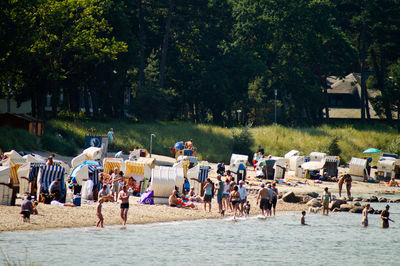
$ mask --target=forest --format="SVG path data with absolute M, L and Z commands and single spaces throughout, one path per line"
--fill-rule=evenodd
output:
M 12 99 L 20 103 L 27 100 L 32 101 L 32 116 L 47 119 L 77 114 L 95 118 L 127 118 L 137 121 L 185 121 L 229 126 L 239 121 L 244 124 L 263 125 L 273 123 L 275 103 L 279 123 L 290 126 L 315 125 L 326 122 L 330 115 L 324 117 L 323 112 L 327 107 L 327 76 L 343 77 L 349 73 L 361 73 L 361 119 L 367 120 L 365 101 L 367 90 L 376 90 L 378 95 L 373 101 L 374 109 L 389 122 L 396 118 L 393 113 L 400 113 L 400 1 L 396 0 L 129 0 L 2 0 L 0 4 L 0 98 Z M 45 101 L 51 95 L 51 112 L 45 112 Z

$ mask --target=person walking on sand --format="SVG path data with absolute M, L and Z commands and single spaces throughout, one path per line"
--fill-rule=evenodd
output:
M 104 218 L 103 220 L 102 209 L 102 205 L 104 201 L 103 197 L 102 199 L 101 197 L 98 202 L 97 211 L 97 216 L 99 220 L 97 223 L 96 227 L 97 227 L 101 226 L 99 227 L 103 228 L 103 222 Z
M 215 193 L 217 194 L 217 199 L 219 211 L 219 212 L 223 217 L 225 210 L 223 208 L 222 204 L 223 198 L 224 184 L 222 180 L 220 175 L 218 175 L 217 178 L 218 182 L 215 189 Z
M 345 175 L 341 175 L 338 182 L 338 189 L 339 199 L 341 196 L 342 188 L 344 183 Z
M 233 219 L 236 220 L 237 211 L 238 211 L 241 201 L 241 196 L 239 192 L 239 189 L 237 185 L 235 185 L 232 192 L 231 191 L 230 197 L 230 201 L 232 204 L 234 211 L 234 215 Z
M 389 221 L 394 222 L 394 220 L 390 219 L 389 216 L 390 215 L 389 210 L 390 206 L 388 205 L 386 205 L 385 210 L 382 211 L 380 217 L 382 220 L 382 228 L 389 228 Z
M 345 175 L 344 176 L 344 181 L 346 184 L 346 188 L 348 199 L 352 198 L 351 197 L 351 192 L 352 180 L 351 175 L 347 174 Z
M 240 180 L 239 183 L 239 191 L 241 200 L 240 207 L 240 211 L 241 215 L 244 215 L 244 204 L 246 203 L 247 199 L 247 189 L 244 185 L 245 182 L 242 180 Z
M 363 210 L 362 213 L 363 217 L 362 226 L 367 227 L 368 225 L 368 213 L 370 209 L 370 204 L 366 204 L 366 205 Z
M 322 195 L 321 202 L 323 206 L 323 213 L 322 213 L 324 216 L 326 211 L 326 215 L 329 215 L 329 203 L 330 203 L 332 199 L 331 194 L 332 193 L 328 192 L 328 187 L 325 187 L 324 192 Z
M 223 207 L 226 211 L 227 210 L 229 206 L 229 208 L 232 213 L 233 209 L 231 203 L 229 202 L 230 190 L 231 188 L 230 183 L 230 179 L 228 178 L 226 178 L 223 191 Z
M 127 221 L 127 215 L 129 207 L 129 193 L 127 192 L 127 188 L 128 187 L 124 186 L 123 187 L 119 194 L 119 198 L 121 202 L 120 207 L 121 211 L 122 225 L 125 226 Z
M 258 193 L 257 198 L 257 205 L 258 205 L 260 201 L 260 205 L 259 205 L 262 212 L 262 214 L 265 218 L 266 215 L 266 211 L 268 206 L 269 199 L 269 195 L 268 191 L 265 187 L 265 184 L 263 183 L 261 183 L 261 188 Z
M 113 128 L 110 128 L 109 132 L 107 134 L 108 138 L 110 143 L 112 143 L 114 139 L 114 133 Z
M 206 184 L 203 188 L 205 192 L 204 193 L 204 199 L 203 197 L 204 205 L 204 210 L 206 213 L 206 209 L 207 203 L 209 206 L 209 212 L 211 212 L 211 205 L 213 189 L 213 184 L 212 186 L 211 179 L 209 178 L 206 179 Z
M 24 200 L 21 205 L 21 209 L 20 214 L 22 215 L 23 221 L 23 222 L 30 223 L 30 216 L 33 212 L 33 205 L 31 201 L 31 196 L 29 195 L 27 196 L 25 196 Z
M 272 185 L 273 196 L 272 197 L 272 204 L 273 214 L 275 217 L 276 212 L 276 208 L 278 197 L 278 189 L 276 185 L 276 182 L 273 182 Z

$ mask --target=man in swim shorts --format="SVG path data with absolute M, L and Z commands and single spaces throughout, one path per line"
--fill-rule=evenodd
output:
M 127 187 L 124 185 L 122 189 L 119 194 L 119 198 L 121 202 L 120 207 L 121 211 L 122 225 L 124 226 L 126 225 L 128 209 L 129 209 L 129 194 L 127 191 Z
M 215 191 L 217 195 L 217 200 L 218 204 L 219 212 L 221 215 L 224 215 L 224 212 L 222 204 L 223 197 L 224 185 L 223 181 L 221 180 L 221 176 L 219 175 L 218 174 L 217 179 L 218 181 L 216 186 Z
M 257 200 L 257 204 L 258 204 L 260 200 L 260 208 L 262 211 L 262 215 L 265 216 L 266 216 L 266 212 L 268 205 L 269 199 L 269 195 L 268 191 L 265 187 L 265 184 L 263 183 L 261 183 L 261 188 L 258 193 Z

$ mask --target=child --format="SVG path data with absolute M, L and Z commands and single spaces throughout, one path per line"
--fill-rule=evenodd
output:
M 305 211 L 302 211 L 301 215 L 302 214 L 301 218 L 300 222 L 301 220 L 301 225 L 308 225 L 305 223 L 305 219 L 306 213 Z
M 20 214 L 22 215 L 23 221 L 24 222 L 30 223 L 30 216 L 33 211 L 33 205 L 31 201 L 31 196 L 29 195 L 27 196 L 25 196 L 25 198 L 21 205 L 21 210 Z
M 244 207 L 245 216 L 248 217 L 250 212 L 250 206 L 251 208 L 249 201 L 247 201 L 245 206 Z
M 101 228 L 103 228 L 103 217 L 101 212 L 102 208 L 102 204 L 104 201 L 103 197 L 102 199 L 101 197 L 98 202 L 97 211 L 97 217 L 99 218 L 99 222 L 98 220 L 96 227 L 99 227 L 100 224 Z

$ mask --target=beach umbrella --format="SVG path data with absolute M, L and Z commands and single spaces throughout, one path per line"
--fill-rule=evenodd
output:
M 373 148 L 369 148 L 364 151 L 362 152 L 365 154 L 382 153 L 381 152 L 379 149 Z

